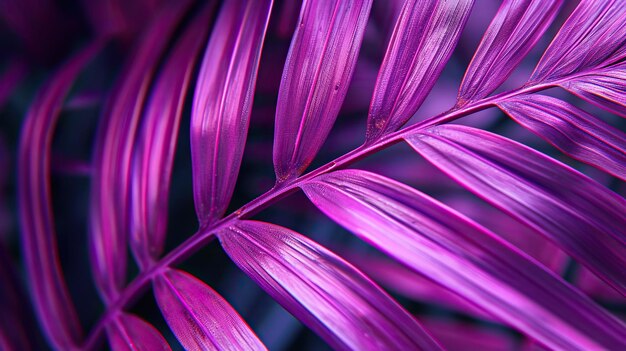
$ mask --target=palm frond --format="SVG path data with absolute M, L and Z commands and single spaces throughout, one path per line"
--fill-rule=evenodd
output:
M 348 263 L 314 242 L 288 229 L 267 223 L 251 221 L 240 221 L 219 234 L 221 244 L 232 259 L 265 290 L 287 309 L 326 340 L 330 345 L 339 350 L 367 350 L 372 349 L 405 350 L 409 349 L 436 350 L 441 349 L 409 314 L 372 282 Z
M 298 25 L 294 34 L 281 81 L 277 103 L 273 160 L 278 183 L 299 176 L 308 167 L 326 139 L 334 123 L 347 91 L 356 63 L 371 6 L 371 0 L 329 2 L 317 1 L 304 1 Z
M 77 76 L 102 47 L 103 42 L 96 42 L 81 51 L 60 70 L 42 90 L 30 108 L 21 137 L 19 176 L 29 181 L 20 183 L 19 196 L 22 231 L 22 242 L 33 303 L 39 312 L 38 316 L 43 329 L 53 346 L 60 349 L 69 349 L 77 346 L 81 338 L 82 330 L 73 304 L 67 290 L 59 262 L 50 195 L 50 145 L 52 141 L 54 127 L 58 120 L 64 99 Z
M 232 349 L 265 350 L 264 346 L 232 307 L 212 289 L 196 278 L 184 272 L 173 270 L 167 270 L 159 275 L 154 282 L 154 288 L 157 301 L 170 327 L 186 349 L 219 349 L 227 346 Z
M 422 194 L 401 184 L 375 174 L 357 170 L 346 170 L 319 177 L 303 186 L 303 190 L 315 204 L 331 218 L 398 261 L 442 285 L 549 347 L 557 349 L 586 348 L 613 348 L 626 342 L 622 334 L 624 327 L 591 301 L 580 295 L 563 281 L 515 249 L 503 243 L 493 234 L 478 225 Z M 422 145 L 411 142 L 414 147 L 424 149 L 432 144 L 426 142 Z M 468 140 L 472 145 L 476 140 Z
M 117 0 L 104 4 L 84 2 L 96 35 L 50 77 L 28 108 L 19 145 L 17 194 L 26 274 L 36 315 L 50 346 L 60 350 L 95 350 L 106 336 L 111 350 L 171 350 L 178 345 L 190 350 L 265 350 L 267 341 L 230 293 L 204 281 L 204 273 L 224 266 L 178 267 L 195 253 L 217 242 L 228 259 L 281 306 L 333 348 L 343 350 L 391 350 L 520 347 L 514 340 L 489 328 L 464 326 L 405 308 L 376 284 L 397 291 L 398 296 L 440 306 L 521 334 L 525 344 L 559 350 L 625 349 L 626 325 L 602 299 L 608 296 L 626 302 L 626 200 L 618 192 L 626 177 L 626 137 L 621 119 L 605 121 L 604 111 L 626 117 L 626 0 L 581 0 L 558 31 L 552 26 L 563 12 L 561 0 L 504 0 L 495 12 L 467 67 L 460 68 L 464 27 L 481 8 L 471 0 L 406 0 L 374 5 L 375 19 L 370 21 L 371 0 L 304 0 L 296 22 L 296 2 L 239 0 L 205 4 L 194 1 L 145 0 L 130 4 Z M 52 166 L 57 124 L 64 111 L 92 105 L 64 101 L 75 85 L 77 101 L 92 93 L 79 78 L 111 43 L 124 45 L 135 41 L 105 103 L 89 163 L 88 252 L 95 287 L 105 310 L 84 337 L 81 310 L 62 268 L 60 244 L 53 199 Z M 373 248 L 364 249 L 348 237 L 340 245 L 319 243 L 307 221 L 316 215 L 309 203 L 286 198 L 300 190 L 333 224 L 315 224 L 345 228 Z M 30 68 L 16 54 L 1 76 L 0 108 Z M 174 211 L 192 212 L 192 200 L 200 227 L 190 237 L 167 237 Z M 190 155 L 190 196 L 182 207 L 175 184 L 176 153 Z M 527 80 L 520 81 L 514 74 L 554 29 L 556 34 Z M 19 12 L 0 15 L 29 45 L 48 47 L 23 24 Z M 163 321 L 132 308 L 150 286 Z M 447 111 L 434 116 L 417 116 L 415 123 L 405 126 L 433 96 L 449 103 Z M 496 123 L 453 124 L 456 120 L 492 108 Z M 540 138 L 515 141 L 507 131 L 511 119 Z M 408 144 L 415 152 L 394 159 L 381 152 L 396 144 Z M 0 329 L 0 348 L 14 349 L 23 341 Z M 458 93 L 435 85 L 458 70 Z M 600 108 L 589 110 L 553 87 L 559 87 Z M 375 171 L 347 168 L 370 155 Z M 180 130 L 189 121 L 190 151 L 177 145 L 187 141 Z M 343 111 L 345 97 L 372 95 L 371 101 L 356 99 Z M 399 169 L 404 182 L 417 185 L 418 189 L 385 176 Z M 31 1 L 19 6 L 11 0 L 0 8 L 31 9 Z M 275 178 L 251 170 L 256 164 L 266 165 Z M 45 23 L 56 23 L 54 16 L 36 11 Z M 536 143 L 542 139 L 559 149 L 553 152 Z M 348 153 L 339 146 L 364 141 Z M 511 81 L 519 81 L 518 88 L 501 87 Z M 334 123 L 341 124 L 341 132 L 332 133 Z M 228 208 L 246 203 L 228 214 Z M 370 249 L 380 256 L 362 254 Z M 49 37 L 66 30 L 59 27 Z
M 206 50 L 196 90 L 192 115 L 191 137 L 192 157 L 194 175 L 194 201 L 201 226 L 210 224 L 223 215 L 232 195 L 239 170 L 246 139 L 259 59 L 273 1 L 233 1 L 224 5 L 217 20 L 213 34 Z

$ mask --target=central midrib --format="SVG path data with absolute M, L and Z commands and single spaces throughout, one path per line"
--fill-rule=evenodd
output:
M 515 96 L 533 93 L 550 88 L 561 82 L 551 82 L 549 83 L 539 83 L 485 98 L 445 112 L 385 136 L 370 144 L 364 144 L 318 168 L 312 171 L 292 180 L 279 184 L 227 216 L 215 222 L 209 227 L 202 227 L 194 234 L 158 261 L 137 275 L 108 307 L 105 313 L 92 329 L 81 350 L 93 350 L 97 348 L 99 339 L 107 326 L 119 311 L 128 306 L 143 293 L 149 282 L 155 277 L 163 273 L 165 269 L 184 260 L 215 239 L 215 233 L 231 225 L 238 220 L 248 218 L 294 192 L 303 184 L 316 177 L 336 169 L 347 166 L 371 154 L 386 148 L 401 141 L 404 137 L 424 129 L 437 125 L 450 122 L 493 106 L 497 103 Z M 573 79 L 569 76 L 566 80 Z

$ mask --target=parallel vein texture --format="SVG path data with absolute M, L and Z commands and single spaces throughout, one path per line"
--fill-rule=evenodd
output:
M 487 326 L 470 324 L 462 321 L 453 321 L 441 318 L 432 317 L 424 322 L 428 329 L 433 331 L 433 335 L 439 340 L 444 348 L 449 351 L 466 351 L 470 350 L 481 351 L 494 351 L 513 350 L 519 348 L 526 350 L 534 350 L 533 348 L 517 345 L 516 340 L 512 338 L 507 334 L 495 329 L 491 329 Z M 537 350 L 542 349 L 537 346 Z
M 555 81 L 571 75 L 610 66 L 624 59 L 626 52 L 626 28 L 624 24 L 626 20 L 626 0 L 607 0 L 603 1 L 589 0 L 582 0 L 578 6 L 553 40 L 535 69 L 530 79 L 531 82 Z
M 269 0 L 249 1 L 235 0 L 225 2 L 221 10 L 205 53 L 194 97 L 191 124 L 191 140 L 194 198 L 197 215 L 201 226 L 205 226 L 222 216 L 228 205 L 234 189 L 244 149 L 249 123 L 260 55 L 273 2 Z
M 273 154 L 274 166 L 278 183 L 300 175 L 312 161 L 326 139 L 336 118 L 344 99 L 354 70 L 371 6 L 371 0 L 304 0 L 297 28 L 293 37 L 284 69 L 278 96 Z
M 371 142 L 390 132 L 397 130 L 413 116 L 429 93 L 450 57 L 457 43 L 473 4 L 473 0 L 434 0 L 422 1 L 410 0 L 405 2 L 397 22 L 377 79 L 368 117 L 367 130 L 367 141 Z
M 145 267 L 153 259 L 158 258 L 162 251 L 167 227 L 168 199 L 169 186 L 180 120 L 187 90 L 198 54 L 207 34 L 208 28 L 213 11 L 213 6 L 206 6 L 188 27 L 165 64 L 157 79 L 147 106 L 137 145 L 133 154 L 132 174 L 131 248 L 141 267 Z
M 587 74 L 569 80 L 561 84 L 562 87 L 584 99 L 613 113 L 626 117 L 626 63 L 612 66 L 599 70 L 595 70 Z
M 110 346 L 113 351 L 167 351 L 171 349 L 162 335 L 150 324 L 138 317 L 130 314 L 123 313 L 114 320 L 107 328 L 107 335 L 109 339 Z
M 459 96 L 459 103 L 483 98 L 490 94 L 506 80 L 537 42 L 552 22 L 562 4 L 562 0 L 504 0 L 501 5 L 483 37 L 468 67 L 460 87 Z
M 132 152 L 143 105 L 152 76 L 160 58 L 165 51 L 170 38 L 192 2 L 191 0 L 170 2 L 154 18 L 124 69 L 99 127 L 95 148 L 94 171 L 91 188 L 90 225 L 90 245 L 94 279 L 101 295 L 106 301 L 115 297 L 125 282 L 127 257 L 127 241 L 129 225 Z
M 342 170 L 318 177 L 301 187 L 313 203 L 332 219 L 402 263 L 453 291 L 529 336 L 554 349 L 580 350 L 591 349 L 618 349 L 626 346 L 626 326 L 535 261 L 475 223 L 423 194 L 402 184 L 376 174 L 358 170 Z
M 241 221 L 218 234 L 224 249 L 237 265 L 286 309 L 318 334 L 336 350 L 439 350 L 438 346 L 413 318 L 400 306 L 358 270 L 326 249 L 301 235 L 283 227 L 267 223 L 252 221 Z
M 520 124 L 545 139 L 571 157 L 585 162 L 626 181 L 626 134 L 580 109 L 570 104 L 555 98 L 536 94 L 509 99 L 497 105 Z
M 20 142 L 18 172 L 18 195 L 22 245 L 32 299 L 41 325 L 51 345 L 59 349 L 72 349 L 79 344 L 82 332 L 79 321 L 65 284 L 59 261 L 51 204 L 50 169 L 50 153 L 53 135 L 66 95 L 80 72 L 102 48 L 103 42 L 95 42 L 82 50 L 60 69 L 40 91 L 27 114 Z
M 406 140 L 416 151 L 463 186 L 488 202 L 517 218 L 551 240 L 564 251 L 586 266 L 622 294 L 626 294 L 626 276 L 623 271 L 626 266 L 626 200 L 584 175 L 534 150 L 510 140 L 491 133 L 468 127 L 450 125 L 436 127 L 410 136 Z
M 603 1 L 583 0 L 564 25 L 550 46 L 537 66 L 531 78 L 531 82 L 544 81 L 552 81 L 586 100 L 616 114 L 626 117 L 626 66 L 624 62 L 626 52 L 626 0 L 611 0 Z
M 266 348 L 234 309 L 216 292 L 201 281 L 187 273 L 181 271 L 170 269 L 156 277 L 154 281 L 154 291 L 157 302 L 168 324 L 185 349 L 190 350 L 266 350 Z

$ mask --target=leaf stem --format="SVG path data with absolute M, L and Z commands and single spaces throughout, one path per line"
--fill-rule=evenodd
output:
M 495 95 L 462 105 L 382 137 L 376 141 L 362 145 L 330 162 L 314 170 L 299 177 L 278 184 L 271 189 L 227 216 L 215 222 L 207 224 L 160 260 L 155 262 L 137 275 L 117 298 L 109 304 L 106 311 L 91 331 L 81 350 L 95 350 L 100 342 L 106 327 L 123 309 L 132 305 L 148 288 L 150 281 L 169 267 L 179 263 L 198 251 L 216 238 L 214 234 L 234 223 L 236 220 L 248 218 L 261 211 L 276 202 L 295 192 L 301 185 L 314 178 L 331 171 L 345 167 L 374 153 L 402 141 L 404 137 L 423 129 L 437 125 L 450 122 L 493 106 L 512 97 L 537 92 L 558 85 L 558 81 L 524 86 L 518 89 Z

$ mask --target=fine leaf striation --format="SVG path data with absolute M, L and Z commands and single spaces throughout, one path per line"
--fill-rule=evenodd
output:
M 22 127 L 17 160 L 20 237 L 32 304 L 49 346 L 59 350 L 97 350 L 106 345 L 117 350 L 266 350 L 270 333 L 218 283 L 204 281 L 206 276 L 223 278 L 231 267 L 278 305 L 336 350 L 436 350 L 454 347 L 450 333 L 467 340 L 496 331 L 497 344 L 565 350 L 626 349 L 626 325 L 609 303 L 584 285 L 593 282 L 603 294 L 623 303 L 626 291 L 626 201 L 623 196 L 626 177 L 626 136 L 623 121 L 626 111 L 626 0 L 582 0 L 574 6 L 562 0 L 503 0 L 474 48 L 464 47 L 464 28 L 487 2 L 476 0 L 409 0 L 373 5 L 371 0 L 304 0 L 301 4 L 275 0 L 237 0 L 218 2 L 145 0 L 131 6 L 113 1 L 110 9 L 86 4 L 98 36 L 84 45 L 49 78 L 30 105 Z M 54 140 L 59 119 L 74 107 L 67 96 L 80 100 L 89 93 L 80 78 L 113 42 L 128 54 L 103 105 L 88 167 L 89 195 L 87 241 L 93 281 L 104 312 L 84 336 L 77 300 L 70 295 L 71 281 L 65 278 L 60 246 L 53 202 Z M 173 176 L 180 153 L 189 156 L 191 174 L 187 180 L 199 226 L 194 235 L 178 237 L 170 247 L 173 204 L 181 205 Z M 499 325 L 492 330 L 459 328 L 430 309 L 431 301 L 481 324 Z M 550 43 L 527 80 L 515 74 L 541 41 Z M 1 75 L 8 81 L 0 90 L 0 106 L 27 69 L 17 64 Z M 421 115 L 420 108 L 447 89 L 446 111 L 434 116 Z M 143 313 L 137 304 L 150 288 L 163 318 Z M 185 266 L 195 253 L 233 265 Z M 252 188 L 256 195 L 239 209 L 227 214 L 231 201 Z M 398 165 L 381 158 L 397 143 L 407 151 Z M 363 144 L 338 156 L 332 152 L 354 140 Z M 453 85 L 435 86 L 450 70 L 457 74 Z M 270 177 L 255 174 L 253 162 L 268 166 Z M 495 123 L 468 117 L 486 109 Z M 400 168 L 408 185 L 392 179 L 392 168 Z M 342 109 L 345 99 L 360 115 L 356 118 Z M 246 290 L 248 305 L 264 300 Z M 340 238 L 339 226 L 355 235 Z M 318 159 L 328 163 L 305 172 Z M 397 288 L 399 295 L 390 296 L 383 288 Z M 369 162 L 377 162 L 376 173 L 366 169 Z M 349 168 L 363 159 L 364 170 Z M 128 20 L 138 14 L 148 22 Z M 259 135 L 273 129 L 267 140 Z M 335 223 L 318 220 L 322 214 Z

